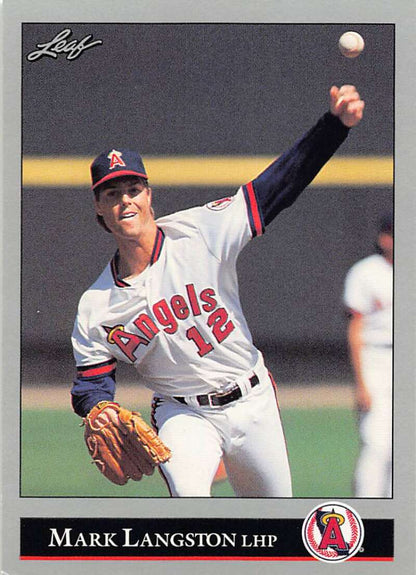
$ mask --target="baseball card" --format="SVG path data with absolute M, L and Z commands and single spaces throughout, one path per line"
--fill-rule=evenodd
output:
M 411 230 L 415 215 L 413 144 L 415 16 L 410 0 L 393 9 L 378 0 L 367 6 L 313 0 L 299 7 L 284 1 L 247 3 L 142 1 L 38 2 L 2 0 L 3 123 L 2 393 L 3 401 L 1 572 L 5 574 L 123 572 L 161 575 L 172 571 L 214 573 L 224 565 L 233 573 L 324 573 L 329 564 L 345 563 L 351 573 L 414 573 L 415 555 L 415 262 Z

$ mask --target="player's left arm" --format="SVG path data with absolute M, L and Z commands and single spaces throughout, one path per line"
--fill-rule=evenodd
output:
M 351 128 L 359 123 L 363 115 L 364 103 L 355 87 L 350 85 L 345 85 L 340 88 L 332 86 L 329 94 L 330 108 L 311 129 L 290 148 L 269 166 L 256 178 L 243 187 L 248 205 L 253 205 L 253 195 L 259 209 L 263 226 L 267 225 L 284 209 L 290 206 L 315 177 L 347 137 Z
M 74 412 L 81 417 L 85 417 L 91 409 L 101 401 L 114 401 L 116 385 L 115 372 L 116 363 L 108 363 L 108 373 L 97 375 L 89 375 L 85 372 L 83 373 L 78 371 L 77 377 L 73 381 L 71 392 L 71 402 Z
M 90 293 L 86 292 L 81 298 L 71 338 L 74 356 L 77 367 L 77 371 L 71 390 L 71 401 L 74 412 L 83 418 L 99 401 L 114 401 L 116 381 L 115 377 L 117 364 L 116 359 L 111 355 L 97 336 L 97 331 L 93 321 L 91 328 L 90 314 L 91 316 Z

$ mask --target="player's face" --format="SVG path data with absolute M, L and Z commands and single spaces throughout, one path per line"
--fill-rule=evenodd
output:
M 133 238 L 145 232 L 154 221 L 153 212 L 151 205 L 151 189 L 142 182 L 134 178 L 127 179 L 119 178 L 108 182 L 99 193 L 99 197 L 95 199 L 95 208 L 98 215 L 102 216 L 106 225 L 115 236 L 129 237 Z
M 384 233 L 380 233 L 378 237 L 378 244 L 383 253 L 387 259 L 392 260 L 393 256 L 393 243 L 394 243 L 392 234 Z

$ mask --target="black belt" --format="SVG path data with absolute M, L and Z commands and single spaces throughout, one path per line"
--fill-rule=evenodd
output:
M 240 398 L 244 395 L 240 387 L 237 385 L 225 393 L 212 393 L 204 395 L 200 395 L 196 396 L 196 402 L 201 406 L 223 406 Z M 249 380 L 250 384 L 252 388 L 259 384 L 259 379 L 257 375 L 253 375 Z M 184 397 L 174 396 L 174 399 L 184 404 L 189 404 Z

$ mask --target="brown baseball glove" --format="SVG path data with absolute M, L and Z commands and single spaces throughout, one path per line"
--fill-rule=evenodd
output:
M 111 481 L 119 485 L 125 485 L 129 479 L 140 481 L 143 475 L 152 475 L 156 466 L 169 460 L 171 453 L 159 437 L 143 419 L 139 413 L 130 411 L 113 402 L 103 401 L 97 404 L 84 419 L 85 429 L 84 437 L 89 452 L 101 473 Z

